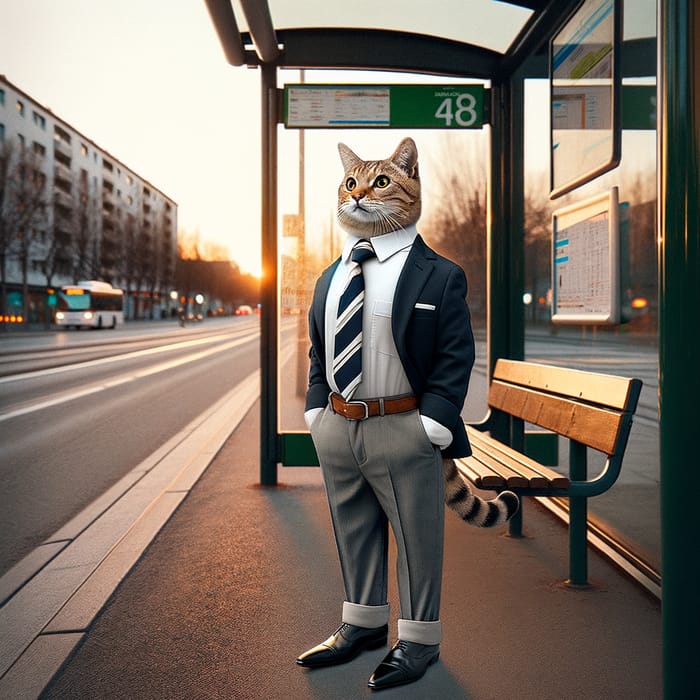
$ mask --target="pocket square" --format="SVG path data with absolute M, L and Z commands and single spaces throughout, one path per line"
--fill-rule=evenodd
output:
M 421 304 L 420 302 L 415 304 L 415 309 L 420 309 L 433 311 L 436 310 L 436 306 L 432 304 L 422 303 Z

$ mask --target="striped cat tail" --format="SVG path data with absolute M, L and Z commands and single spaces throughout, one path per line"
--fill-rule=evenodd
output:
M 445 503 L 451 509 L 462 519 L 466 522 L 477 527 L 493 527 L 507 522 L 519 509 L 519 497 L 511 491 L 502 491 L 495 499 L 485 500 L 472 492 L 469 485 L 463 478 L 452 459 L 443 459 L 445 482 Z

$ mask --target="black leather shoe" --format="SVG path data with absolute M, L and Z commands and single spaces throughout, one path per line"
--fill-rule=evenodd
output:
M 326 641 L 302 654 L 296 661 L 300 666 L 311 667 L 326 666 L 344 663 L 353 659 L 362 651 L 381 647 L 387 643 L 388 625 L 377 628 L 366 628 L 344 623 Z
M 380 664 L 370 678 L 368 684 L 370 688 L 377 690 L 413 682 L 421 678 L 425 673 L 428 667 L 437 661 L 439 657 L 440 645 L 425 645 L 409 641 L 399 640 Z

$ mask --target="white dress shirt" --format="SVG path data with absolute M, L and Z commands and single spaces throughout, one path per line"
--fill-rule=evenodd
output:
M 412 245 L 418 233 L 415 226 L 370 238 L 377 258 L 371 258 L 362 264 L 365 287 L 363 311 L 362 380 L 352 398 L 363 399 L 396 396 L 413 392 L 396 349 L 391 327 L 392 307 L 396 285 Z M 327 295 L 325 317 L 325 336 L 327 380 L 332 390 L 337 392 L 338 388 L 332 373 L 334 355 L 335 329 L 339 300 L 346 286 L 348 277 L 355 264 L 350 257 L 354 245 L 361 239 L 350 234 L 342 251 L 341 259 L 332 278 Z M 447 447 L 453 438 L 448 429 L 429 417 L 421 416 L 426 433 L 432 442 L 442 448 Z M 305 412 L 306 423 L 309 427 L 321 409 L 317 408 Z

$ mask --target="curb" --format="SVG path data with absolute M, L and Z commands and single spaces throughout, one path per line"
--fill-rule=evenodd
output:
M 0 578 L 0 623 L 0 698 L 37 698 L 85 635 L 86 631 L 112 594 L 194 486 L 230 435 L 240 423 L 259 396 L 259 371 L 256 371 L 135 468 L 104 494 Z

